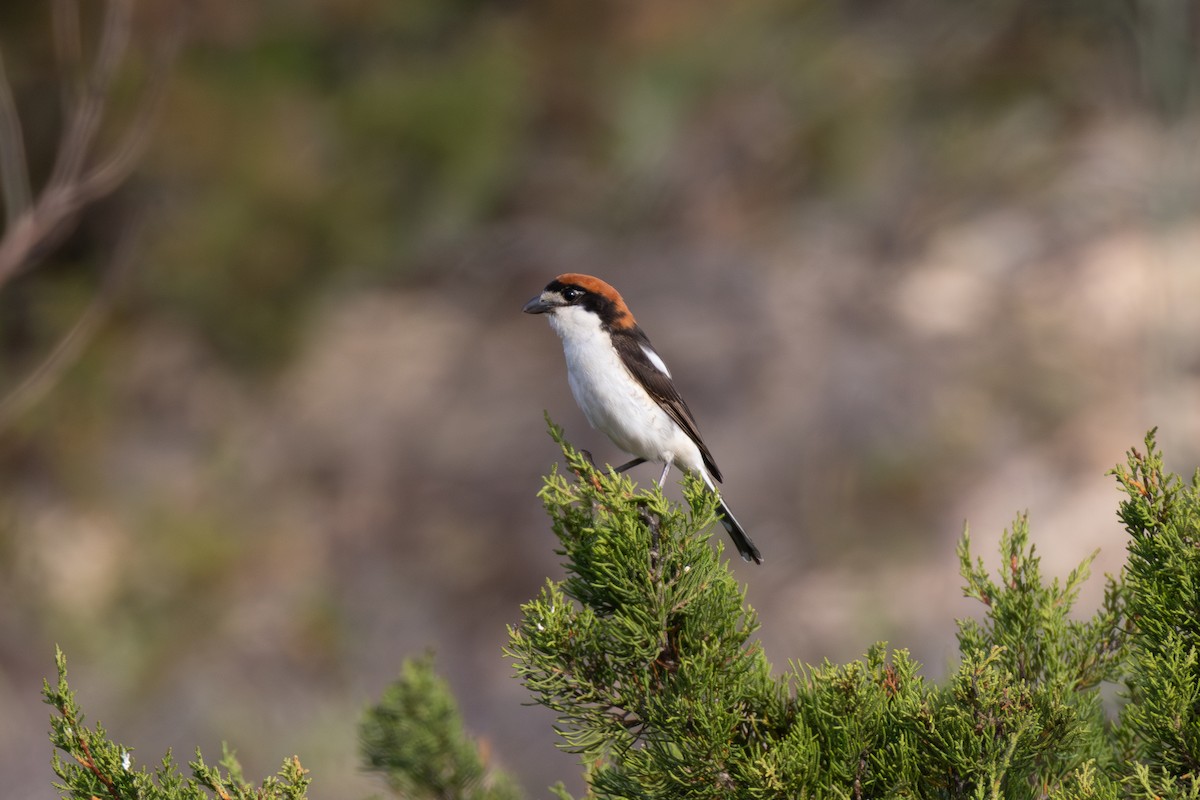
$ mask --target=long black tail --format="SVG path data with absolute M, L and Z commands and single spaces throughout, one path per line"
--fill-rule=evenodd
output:
M 759 551 L 718 494 L 717 496 L 719 508 L 721 515 L 720 521 L 729 534 L 742 559 L 748 562 L 752 561 L 757 564 L 762 564 L 762 557 Z

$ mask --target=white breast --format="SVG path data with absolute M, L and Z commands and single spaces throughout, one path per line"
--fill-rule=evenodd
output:
M 685 468 L 702 472 L 703 464 L 698 448 L 627 370 L 595 315 L 578 307 L 558 308 L 550 317 L 550 323 L 562 339 L 572 394 L 591 425 L 608 436 L 619 448 L 633 455 L 653 461 L 673 461 Z

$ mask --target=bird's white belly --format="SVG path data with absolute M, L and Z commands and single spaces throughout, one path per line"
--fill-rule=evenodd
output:
M 702 463 L 698 448 L 684 432 L 630 374 L 609 342 L 599 338 L 585 337 L 583 341 L 567 342 L 564 338 L 564 348 L 568 369 L 568 380 L 575 400 L 592 426 L 606 435 L 621 449 L 635 456 L 658 462 L 673 461 L 686 468 L 700 470 Z

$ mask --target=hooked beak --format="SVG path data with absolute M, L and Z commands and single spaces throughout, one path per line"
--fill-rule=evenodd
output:
M 552 303 L 545 301 L 541 295 L 533 298 L 525 304 L 522 310 L 524 313 L 535 314 L 541 314 L 553 310 L 556 306 Z

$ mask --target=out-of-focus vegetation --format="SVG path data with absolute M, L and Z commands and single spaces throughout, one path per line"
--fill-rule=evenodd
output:
M 54 787 L 62 797 L 79 799 L 105 797 L 115 800 L 132 797 L 156 800 L 304 800 L 310 780 L 298 757 L 287 759 L 277 774 L 266 779 L 258 786 L 247 782 L 234 753 L 224 748 L 217 766 L 207 765 L 199 751 L 189 765 L 192 777 L 183 777 L 169 751 L 154 771 L 134 761 L 132 751 L 112 740 L 101 724 L 87 725 L 74 693 L 67 683 L 65 657 L 60 649 L 56 654 L 57 680 L 53 686 L 46 680 L 42 693 L 45 702 L 52 707 L 50 739 L 55 748 L 52 764 L 57 780 Z
M 354 780 L 352 740 L 326 737 L 330 725 L 346 726 L 404 655 L 435 643 L 471 718 L 505 719 L 496 748 L 514 762 L 535 745 L 498 656 L 504 623 L 554 562 L 530 493 L 550 454 L 535 449 L 543 408 L 570 409 L 552 335 L 513 311 L 556 272 L 598 271 L 623 288 L 684 385 L 730 479 L 727 492 L 775 567 L 755 576 L 756 605 L 787 652 L 920 617 L 915 608 L 870 600 L 857 605 L 836 565 L 845 560 L 912 566 L 940 548 L 929 540 L 985 506 L 1041 501 L 995 494 L 1007 481 L 1027 479 L 1070 506 L 1081 494 L 1047 475 L 1095 476 L 1129 438 L 1164 418 L 1178 420 L 1180 458 L 1188 459 L 1195 381 L 1191 270 L 1146 265 L 1183 263 L 1200 218 L 1200 168 L 1195 158 L 1198 12 L 1185 0 L 794 1 L 573 3 L 562 0 L 272 0 L 188 3 L 184 39 L 146 155 L 122 189 L 82 212 L 71 236 L 0 290 L 0 397 L 23 382 L 90 303 L 128 230 L 133 254 L 105 318 L 41 402 L 0 432 L 0 717 L 37 720 L 36 681 L 56 640 L 127 720 L 105 718 L 184 747 L 237 728 L 276 747 L 241 751 L 252 773 L 268 772 L 277 751 L 303 751 L 315 773 Z M 48 176 L 63 124 L 48 3 L 9 3 L 0 8 L 0 50 L 22 121 L 32 183 Z M 127 63 L 98 138 L 110 144 L 131 120 L 148 60 Z M 22 737 L 0 731 L 0 773 L 21 775 L 43 760 Z M 134 53 L 152 50 L 157 6 L 135 2 Z M 534 786 L 563 773 L 539 760 L 514 766 Z M 46 784 L 37 773 L 13 781 L 18 796 Z M 83 31 L 95 32 L 103 4 L 85 5 Z
M 455 700 L 449 688 L 434 670 L 433 658 L 406 659 L 401 667 L 399 677 L 386 688 L 379 703 L 367 709 L 359 726 L 362 767 L 383 780 L 394 797 L 411 799 L 453 797 L 465 800 L 518 800 L 521 796 L 511 777 L 488 766 L 487 752 L 466 734 Z
M 965 6 L 937 3 L 799 2 L 600 4 L 473 2 L 310 2 L 226 8 L 203 4 L 190 15 L 191 45 L 173 80 L 170 104 L 138 184 L 72 242 L 76 262 L 96 255 L 119 227 L 118 211 L 147 196 L 157 212 L 130 312 L 179 317 L 236 364 L 267 366 L 285 357 L 311 301 L 332 287 L 395 276 L 404 281 L 438 265 L 432 252 L 501 219 L 544 217 L 614 235 L 682 226 L 695 210 L 685 197 L 695 191 L 720 204 L 718 222 L 764 232 L 787 222 L 804 203 L 829 204 L 843 224 L 865 222 L 869 247 L 916 248 L 948 218 L 1028 197 L 1098 117 L 1126 108 L 1176 120 L 1190 109 L 1195 78 L 1193 13 L 1185 3 L 1112 0 L 1042 3 L 1008 0 Z M 48 16 L 25 7 L 3 20 L 20 104 L 34 124 L 28 136 L 34 168 L 45 171 L 54 140 L 54 65 L 45 46 Z M 81 276 L 22 287 L 50 307 L 29 315 L 27 337 L 55 326 Z

